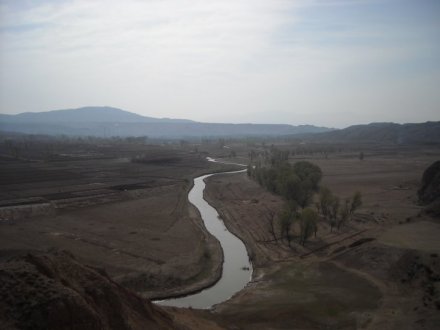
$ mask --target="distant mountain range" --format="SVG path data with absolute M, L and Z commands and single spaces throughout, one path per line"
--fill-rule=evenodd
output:
M 194 121 L 183 119 L 155 118 L 143 116 L 116 108 L 110 107 L 81 107 L 83 108 L 74 109 L 56 110 L 44 112 L 28 112 L 15 115 L 10 115 L 0 114 L 0 122 L 21 123 L 194 123 Z
M 344 129 L 318 134 L 306 135 L 302 137 L 307 140 L 323 142 L 340 143 L 352 142 L 355 143 L 376 143 L 399 144 L 440 144 L 440 121 L 435 122 L 415 123 L 402 124 L 390 123 L 373 123 L 366 125 L 356 125 L 348 127 Z
M 251 136 L 263 135 L 272 136 L 327 132 L 332 129 L 307 125 L 296 126 L 288 125 L 262 124 L 234 124 L 202 123 L 184 119 L 155 118 L 143 116 L 112 107 L 86 107 L 77 109 L 58 110 L 34 113 L 23 113 L 15 115 L 0 114 L 0 130 L 30 134 L 69 135 L 88 136 L 141 136 L 173 138 L 190 137 Z
M 216 123 L 203 123 L 185 119 L 156 118 L 143 116 L 116 108 L 108 107 L 83 107 L 83 108 L 11 115 L 0 114 L 0 131 L 35 134 L 82 136 L 99 136 L 103 137 L 120 136 L 147 136 L 155 138 L 223 137 L 264 136 L 294 136 L 310 142 L 331 143 L 372 143 L 405 144 L 433 143 L 440 144 L 440 121 L 415 124 L 378 123 L 352 126 L 339 130 L 309 125 L 296 126 L 284 124 L 238 124 Z

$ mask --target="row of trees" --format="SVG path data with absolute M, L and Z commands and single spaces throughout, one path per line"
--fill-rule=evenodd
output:
M 272 166 L 267 167 L 259 165 L 248 167 L 248 175 L 269 191 L 282 196 L 290 203 L 293 203 L 303 208 L 309 205 L 312 199 L 314 193 L 318 191 L 319 187 L 319 183 L 322 177 L 321 169 L 317 166 L 307 161 L 301 161 L 292 165 L 286 162 L 274 162 Z
M 355 212 L 362 204 L 362 197 L 360 192 L 354 193 L 351 197 L 347 198 L 342 202 L 340 198 L 332 193 L 327 187 L 321 187 L 318 196 L 318 200 L 315 204 L 316 210 L 309 206 L 301 208 L 293 199 L 286 203 L 284 208 L 276 218 L 275 212 L 269 212 L 267 218 L 267 228 L 273 239 L 273 241 L 278 242 L 278 240 L 285 240 L 290 248 L 294 237 L 292 229 L 295 223 L 299 223 L 299 244 L 304 245 L 312 235 L 317 236 L 318 228 L 318 222 L 320 218 L 328 222 L 332 232 L 335 227 L 339 230 L 344 225 L 352 219 Z
M 281 239 L 285 239 L 290 248 L 293 238 L 292 227 L 297 221 L 299 224 L 299 244 L 304 245 L 309 237 L 313 234 L 316 237 L 318 230 L 318 221 L 319 217 L 317 213 L 314 209 L 307 207 L 300 210 L 296 204 L 287 204 L 279 216 L 280 235 Z
M 253 149 L 248 153 L 248 157 L 252 163 L 258 160 L 267 161 L 273 154 L 273 149 L 276 149 L 278 153 L 282 154 L 284 158 L 299 156 L 319 156 L 327 158 L 330 154 L 345 152 L 359 152 L 359 157 L 361 160 L 365 157 L 363 151 L 359 151 L 359 148 L 347 146 L 343 147 L 345 148 L 340 147 L 320 145 L 306 144 L 308 145 L 302 145 L 292 148 L 292 146 L 284 146 L 283 149 L 278 149 L 273 144 L 269 146 L 263 145 L 257 150 Z
M 317 233 L 318 214 L 314 209 L 308 208 L 312 201 L 314 194 L 319 191 L 319 186 L 322 176 L 322 170 L 316 165 L 306 161 L 297 162 L 293 165 L 288 163 L 288 153 L 271 147 L 270 154 L 267 160 L 265 166 L 260 162 L 253 166 L 248 166 L 248 175 L 255 180 L 262 186 L 271 192 L 282 196 L 286 201 L 285 207 L 277 218 L 274 213 L 269 213 L 268 222 L 268 229 L 275 242 L 279 240 L 286 240 L 290 247 L 293 239 L 292 231 L 293 225 L 298 221 L 300 226 L 299 243 L 303 245 L 310 236 Z
M 315 204 L 318 211 L 326 220 L 328 220 L 332 231 L 335 225 L 339 231 L 339 228 L 348 221 L 352 219 L 353 215 L 358 208 L 362 205 L 362 197 L 360 192 L 355 192 L 352 197 L 346 198 L 341 204 L 340 198 L 332 193 L 327 187 L 321 187 L 320 189 L 318 201 Z
M 299 226 L 299 244 L 304 245 L 313 234 L 316 238 L 318 230 L 318 223 L 320 216 L 329 222 L 332 232 L 334 227 L 339 228 L 351 219 L 354 213 L 362 204 L 361 194 L 357 192 L 342 202 L 339 197 L 335 196 L 328 188 L 319 186 L 322 176 L 322 171 L 318 166 L 306 161 L 297 162 L 293 165 L 289 164 L 285 152 L 272 149 L 269 161 L 264 165 L 258 163 L 254 166 L 248 165 L 248 175 L 269 191 L 282 196 L 287 201 L 284 208 L 277 217 L 274 212 L 269 211 L 267 218 L 267 229 L 275 242 L 285 240 L 290 248 L 294 237 L 293 228 L 296 222 Z M 318 198 L 315 204 L 316 208 L 311 207 L 315 193 L 318 193 Z

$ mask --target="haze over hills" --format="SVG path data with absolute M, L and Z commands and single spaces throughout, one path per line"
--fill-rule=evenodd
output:
M 4 131 L 24 133 L 28 134 L 71 135 L 110 136 L 140 136 L 177 138 L 181 137 L 236 136 L 247 136 L 264 135 L 271 136 L 325 132 L 330 131 L 329 128 L 306 125 L 295 126 L 284 124 L 234 124 L 212 123 L 202 123 L 184 119 L 153 118 L 143 116 L 112 107 L 84 107 L 84 108 L 32 113 L 24 113 L 16 115 L 0 115 L 0 130 Z
M 146 136 L 156 138 L 213 137 L 268 136 L 297 136 L 308 141 L 321 142 L 339 142 L 405 144 L 430 143 L 440 143 L 440 122 L 430 122 L 413 124 L 379 123 L 373 123 L 365 125 L 355 125 L 340 130 L 310 125 L 302 125 L 296 126 L 285 124 L 251 124 L 205 123 L 184 119 L 156 118 L 144 116 L 113 107 L 83 107 L 83 108 L 31 113 L 30 112 L 13 115 L 0 114 L 0 131 L 34 134 L 107 137 L 116 136 Z
M 436 122 L 414 123 L 401 124 L 391 123 L 373 123 L 365 125 L 356 125 L 350 126 L 344 129 L 318 134 L 307 135 L 306 139 L 314 141 L 337 143 L 345 142 L 366 143 L 408 144 L 419 144 L 440 143 L 440 121 L 434 121 Z
M 84 107 L 76 109 L 55 110 L 44 112 L 28 112 L 15 115 L 8 115 L 0 114 L 0 122 L 27 123 L 60 123 L 75 122 L 79 123 L 90 122 L 104 122 L 127 123 L 190 123 L 195 121 L 183 119 L 156 118 L 138 115 L 138 114 L 112 107 L 102 106 L 104 107 Z

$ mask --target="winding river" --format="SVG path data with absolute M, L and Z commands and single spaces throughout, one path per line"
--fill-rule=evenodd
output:
M 210 174 L 201 176 L 194 179 L 194 185 L 187 196 L 189 200 L 199 211 L 206 228 L 210 233 L 218 239 L 223 250 L 224 259 L 221 279 L 211 287 L 194 294 L 178 298 L 164 300 L 156 303 L 167 306 L 201 308 L 205 309 L 227 300 L 237 292 L 244 288 L 251 278 L 252 274 L 252 265 L 249 259 L 245 246 L 241 240 L 228 231 L 222 220 L 217 212 L 203 197 L 203 192 L 205 188 L 205 184 L 204 180 L 209 177 L 220 174 L 231 174 L 243 172 L 247 170 L 238 170 L 240 171 L 225 172 Z M 207 158 L 208 161 L 217 162 L 211 158 Z M 242 164 L 234 164 L 239 165 L 245 166 Z

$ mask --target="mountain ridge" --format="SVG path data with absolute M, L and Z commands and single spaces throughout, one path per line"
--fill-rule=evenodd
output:
M 422 123 L 407 123 L 403 124 L 384 122 L 378 122 L 362 125 L 353 125 L 343 129 L 315 134 L 308 134 L 303 137 L 307 140 L 324 142 L 344 142 L 367 143 L 386 143 L 397 144 L 440 143 L 440 121 L 429 121 Z
M 19 122 L 91 122 L 119 122 L 124 123 L 137 122 L 158 123 L 156 122 L 179 123 L 194 123 L 195 121 L 184 119 L 156 118 L 147 116 L 143 116 L 132 112 L 113 107 L 105 106 L 88 106 L 84 107 L 71 109 L 63 109 L 40 112 L 26 112 L 13 115 L 8 115 L 0 114 L 0 120 L 4 121 Z M 106 118 L 103 120 L 103 115 Z
M 47 112 L 31 113 L 24 113 L 16 115 L 0 115 L 0 130 L 27 134 L 72 135 L 107 136 L 141 136 L 178 138 L 187 137 L 255 136 L 260 135 L 275 136 L 323 132 L 331 130 L 325 127 L 318 127 L 311 125 L 304 125 L 296 126 L 285 124 L 248 124 L 210 123 L 205 123 L 182 119 L 175 119 L 146 117 L 120 109 L 109 107 L 84 107 L 76 109 L 56 110 Z

